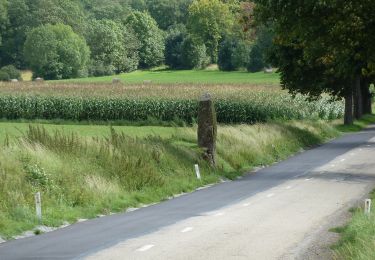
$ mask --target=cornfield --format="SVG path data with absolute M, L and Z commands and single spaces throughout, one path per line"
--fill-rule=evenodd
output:
M 254 88 L 246 86 L 129 86 L 116 88 L 112 87 L 95 85 L 91 88 L 87 86 L 53 85 L 40 87 L 26 86 L 13 89 L 6 86 L 0 87 L 0 118 L 9 119 L 56 119 L 86 121 L 114 121 L 118 120 L 133 121 L 143 121 L 151 118 L 163 121 L 172 121 L 179 120 L 191 124 L 197 116 L 199 94 L 209 92 L 214 96 L 218 119 L 219 123 L 250 123 L 263 122 L 274 119 L 308 119 L 312 118 L 329 119 L 341 118 L 343 114 L 343 103 L 339 101 L 331 102 L 327 96 L 315 101 L 308 101 L 302 96 L 292 97 L 286 92 L 279 89 L 262 87 Z

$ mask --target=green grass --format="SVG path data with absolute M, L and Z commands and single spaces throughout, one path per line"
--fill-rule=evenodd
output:
M 222 177 L 233 178 L 256 166 L 269 165 L 276 161 L 284 159 L 304 147 L 308 147 L 325 141 L 339 135 L 330 122 L 313 120 L 307 121 L 273 122 L 251 125 L 219 126 L 217 149 L 217 169 L 212 169 L 200 158 L 201 151 L 196 144 L 196 127 L 174 128 L 169 129 L 155 128 L 120 127 L 114 130 L 101 126 L 61 126 L 47 125 L 43 128 L 34 126 L 25 131 L 22 136 L 0 145 L 0 231 L 0 236 L 8 239 L 15 235 L 38 226 L 34 211 L 33 193 L 37 191 L 42 191 L 43 207 L 43 224 L 49 226 L 60 226 L 65 220 L 73 223 L 81 218 L 92 218 L 100 214 L 108 214 L 112 212 L 121 212 L 127 208 L 164 200 L 175 194 L 191 191 L 205 184 L 218 182 Z M 201 165 L 202 181 L 196 180 L 193 167 L 197 163 Z M 11 133 L 17 124 L 3 122 L 0 128 L 8 128 Z M 17 127 L 25 130 L 26 125 L 20 122 Z M 138 137 L 141 132 L 143 136 L 154 131 L 152 135 L 145 137 Z M 163 133 L 166 137 L 160 138 Z
M 332 248 L 334 251 L 334 259 L 367 260 L 371 260 L 375 259 L 375 251 L 374 247 L 375 243 L 375 217 L 374 212 L 369 216 L 365 215 L 363 208 L 358 208 L 353 211 L 353 215 L 351 220 L 346 226 L 338 228 L 332 231 L 336 232 L 341 234 L 341 238 L 338 243 L 332 246 Z M 370 196 L 375 201 L 375 190 Z
M 356 120 L 353 125 L 347 125 L 339 124 L 336 126 L 339 131 L 344 132 L 354 132 L 359 131 L 366 127 L 367 125 L 375 123 L 375 115 L 364 115 L 360 120 Z
M 159 71 L 137 71 L 129 73 L 125 73 L 118 75 L 102 77 L 94 77 L 78 79 L 66 80 L 63 82 L 92 83 L 99 83 L 112 82 L 112 78 L 120 78 L 124 84 L 141 84 L 145 81 L 151 80 L 153 84 L 228 84 L 280 84 L 279 75 L 276 73 L 266 73 L 262 72 L 254 73 L 250 73 L 242 71 L 230 72 L 224 72 L 216 70 L 178 70 L 174 71 L 170 70 L 161 70 Z

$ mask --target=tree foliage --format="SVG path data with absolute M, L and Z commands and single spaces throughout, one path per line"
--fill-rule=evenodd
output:
M 247 22 L 246 17 L 253 18 L 253 9 L 242 0 L 0 0 L 0 66 L 11 64 L 21 69 L 31 69 L 29 59 L 33 54 L 26 53 L 25 41 L 34 29 L 50 25 L 58 25 L 63 24 L 71 27 L 73 32 L 81 38 L 85 38 L 91 50 L 91 56 L 87 64 L 92 75 L 105 75 L 131 71 L 139 68 L 144 69 L 162 65 L 165 57 L 166 64 L 173 68 L 198 68 L 206 66 L 208 57 L 210 62 L 217 63 L 220 43 L 229 37 L 239 46 L 228 61 L 220 60 L 220 64 L 227 63 L 237 68 L 242 67 L 243 59 L 247 59 L 249 55 L 243 55 L 244 48 L 249 48 L 249 43 L 252 39 L 246 28 Z M 172 31 L 182 27 L 186 28 L 183 33 L 170 34 Z M 57 72 L 56 64 L 50 63 L 48 69 L 54 67 Z M 34 73 L 41 74 L 43 67 Z
M 183 68 L 186 69 L 200 69 L 204 68 L 208 65 L 210 61 L 210 57 L 208 55 L 206 51 L 206 46 L 198 41 L 193 37 L 189 35 L 189 36 L 186 37 L 182 43 L 182 52 Z
M 137 54 L 138 44 L 139 44 L 135 36 L 120 24 L 110 20 L 93 20 L 89 31 L 87 34 L 87 42 L 91 50 L 92 65 L 90 69 L 92 76 L 110 75 L 116 73 L 132 71 L 138 67 L 139 59 Z
M 7 23 L 8 16 L 7 11 L 7 1 L 5 0 L 0 0 L 0 47 L 1 45 L 2 37 L 2 33 L 4 30 Z
M 207 56 L 206 49 L 205 45 L 198 41 L 193 37 L 187 33 L 186 28 L 182 26 L 177 26 L 170 31 L 166 41 L 165 62 L 170 68 L 175 69 L 199 69 L 203 68 L 207 66 L 209 62 L 209 57 Z
M 147 0 L 147 9 L 150 14 L 156 21 L 161 29 L 166 30 L 171 26 L 177 24 L 186 23 L 188 12 L 188 8 L 192 1 L 193 0 Z
M 86 67 L 89 59 L 90 51 L 84 39 L 73 32 L 72 28 L 69 26 L 61 24 L 55 25 L 42 25 L 32 30 L 28 35 L 25 44 L 25 57 L 27 61 L 34 73 L 34 77 L 42 77 L 46 79 L 63 79 L 77 77 L 85 74 Z
M 216 62 L 219 42 L 224 34 L 230 29 L 233 24 L 234 18 L 230 10 L 228 5 L 223 2 L 219 0 L 194 0 L 194 2 L 190 5 L 189 9 L 188 26 L 189 32 L 193 35 L 199 40 L 206 45 L 208 54 L 211 58 L 211 62 Z
M 165 64 L 169 66 L 170 68 L 175 69 L 182 69 L 184 66 L 184 62 L 182 58 L 182 46 L 185 39 L 187 35 L 186 28 L 182 26 L 183 27 L 177 27 L 170 30 L 167 37 L 166 36 L 165 51 Z
M 273 60 L 280 70 L 282 85 L 293 93 L 304 93 L 314 97 L 318 96 L 325 91 L 338 97 L 345 97 L 348 105 L 351 106 L 353 93 L 360 93 L 360 83 L 361 79 L 373 80 L 372 76 L 374 72 L 373 67 L 375 58 L 374 43 L 374 27 L 375 19 L 373 15 L 375 8 L 375 2 L 370 0 L 353 1 L 355 0 L 309 1 L 298 3 L 288 0 L 275 1 L 257 0 L 257 17 L 265 24 L 272 22 L 275 34 L 275 50 Z M 350 114 L 353 108 L 347 107 L 348 116 L 346 122 L 351 123 Z M 355 103 L 361 100 L 359 94 Z M 357 104 L 355 110 L 362 106 Z M 357 117 L 362 113 L 358 112 Z
M 249 45 L 243 40 L 235 37 L 227 36 L 221 43 L 219 47 L 218 58 L 218 65 L 220 70 L 227 71 L 232 71 L 237 70 L 244 67 L 248 64 L 249 56 Z
M 125 24 L 131 28 L 134 32 L 140 42 L 139 54 L 140 60 L 140 68 L 149 68 L 155 66 L 161 65 L 164 60 L 164 52 L 165 48 L 164 43 L 164 33 L 159 29 L 157 24 L 155 20 L 148 14 L 144 12 L 134 11 L 126 18 Z

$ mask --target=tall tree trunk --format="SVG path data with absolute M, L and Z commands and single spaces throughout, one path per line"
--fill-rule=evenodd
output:
M 351 91 L 346 95 L 345 100 L 345 107 L 344 124 L 347 125 L 352 125 L 353 123 L 353 92 Z
M 366 78 L 365 77 L 362 81 L 361 88 L 362 92 L 363 106 L 363 113 L 366 114 L 372 114 L 372 96 L 370 92 L 370 83 L 368 79 Z
M 354 116 L 356 119 L 360 119 L 363 115 L 363 102 L 361 86 L 361 79 L 360 75 L 357 75 L 355 79 L 353 87 L 354 87 Z

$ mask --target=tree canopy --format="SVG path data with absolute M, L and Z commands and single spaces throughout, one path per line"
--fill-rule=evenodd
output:
M 25 58 L 34 72 L 34 76 L 38 76 L 47 79 L 63 79 L 80 76 L 82 74 L 86 74 L 87 65 L 90 53 L 89 49 L 84 39 L 76 34 L 69 25 L 57 24 L 55 25 L 43 25 L 35 28 L 29 33 L 25 43 Z
M 139 54 L 140 60 L 140 64 L 141 68 L 147 68 L 155 66 L 161 65 L 164 60 L 164 36 L 163 32 L 159 29 L 155 20 L 148 14 L 144 12 L 135 11 L 130 14 L 124 23 L 130 27 L 133 30 L 137 37 L 140 42 Z
M 354 96 L 354 112 L 356 117 L 360 117 L 361 113 L 363 100 L 361 88 L 361 82 L 367 82 L 363 88 L 368 88 L 368 80 L 372 81 L 374 58 L 374 27 L 375 19 L 372 14 L 375 10 L 375 2 L 369 0 L 353 1 L 355 0 L 307 1 L 300 3 L 288 0 L 275 1 L 257 0 L 256 15 L 263 24 L 272 24 L 275 33 L 273 62 L 280 69 L 282 85 L 293 93 L 303 93 L 315 97 L 323 93 L 329 93 L 339 98 L 345 96 L 347 105 L 346 114 L 346 123 L 352 123 L 352 101 Z
M 75 34 L 85 40 L 91 51 L 90 59 L 87 65 L 90 76 L 103 75 L 131 71 L 139 68 L 146 69 L 161 65 L 165 62 L 174 69 L 191 68 L 200 68 L 208 63 L 216 63 L 222 42 L 229 38 L 236 42 L 241 43 L 242 56 L 248 58 L 251 45 L 255 42 L 247 33 L 242 19 L 246 14 L 246 3 L 242 0 L 0 0 L 0 66 L 13 65 L 20 69 L 33 69 L 29 59 L 31 54 L 26 53 L 25 43 L 27 38 L 37 28 L 49 25 L 68 25 Z M 187 28 L 178 36 L 170 33 L 177 28 Z M 238 52 L 236 51 L 233 59 L 240 63 Z M 243 65 L 235 65 L 233 69 L 242 69 Z M 192 49 L 182 49 L 182 46 L 190 47 Z M 35 75 L 42 71 L 34 71 Z M 173 57 L 177 58 L 171 63 Z M 46 45 L 54 43 L 43 43 Z
M 188 27 L 190 33 L 203 43 L 206 45 L 208 53 L 211 58 L 212 63 L 217 61 L 217 56 L 219 43 L 225 33 L 230 29 L 233 24 L 233 18 L 232 14 L 228 5 L 223 2 L 219 0 L 194 0 L 194 1 L 189 8 Z

